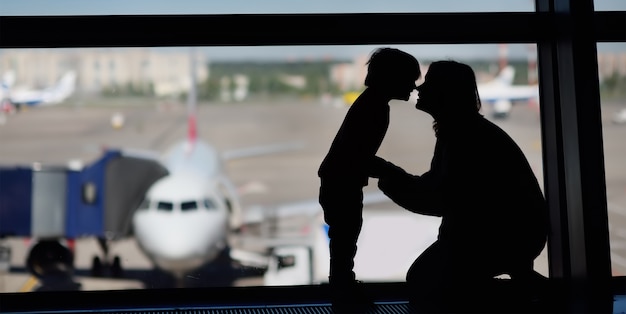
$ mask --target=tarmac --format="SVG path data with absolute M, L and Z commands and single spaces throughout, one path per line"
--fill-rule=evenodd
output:
M 349 107 L 312 100 L 266 100 L 256 102 L 234 103 L 200 103 L 197 109 L 198 136 L 223 151 L 259 145 L 296 141 L 305 144 L 301 150 L 232 161 L 226 164 L 230 176 L 239 188 L 243 207 L 268 206 L 317 198 L 319 184 L 316 171 Z M 46 165 L 66 165 L 70 162 L 88 164 L 97 159 L 105 148 L 129 148 L 162 152 L 187 134 L 185 103 L 156 101 L 124 106 L 123 99 L 108 105 L 93 105 L 87 101 L 66 105 L 29 109 L 3 118 L 0 130 L 0 166 L 41 164 Z M 91 276 L 89 271 L 93 257 L 102 254 L 93 238 L 81 238 L 76 241 L 74 278 L 82 290 L 115 290 L 160 288 L 177 286 L 170 277 L 156 269 L 131 237 L 117 242 L 111 247 L 111 256 L 121 257 L 124 274 L 121 278 Z M 626 146 L 623 141 L 626 134 L 626 125 L 610 123 L 611 114 L 618 111 L 623 104 L 608 105 L 603 111 L 605 159 L 612 263 L 614 275 L 626 275 L 626 162 Z M 378 154 L 417 175 L 429 169 L 435 141 L 431 117 L 405 102 L 392 103 L 390 128 Z M 537 108 L 520 104 L 515 106 L 508 120 L 493 120 L 510 134 L 522 148 L 541 183 L 543 179 L 540 118 Z M 25 270 L 24 263 L 32 241 L 27 238 L 6 238 L 0 244 L 12 248 L 9 269 L 0 268 L 0 293 L 36 291 L 41 284 Z M 210 268 L 188 276 L 184 283 L 186 287 L 221 285 L 246 286 L 263 285 L 262 276 L 249 270 L 231 267 L 229 272 Z M 535 268 L 544 275 L 549 275 L 546 251 L 536 261 Z M 402 211 L 390 203 L 374 210 Z M 375 184 L 370 183 L 366 190 L 376 190 Z M 392 248 L 402 243 L 385 243 Z

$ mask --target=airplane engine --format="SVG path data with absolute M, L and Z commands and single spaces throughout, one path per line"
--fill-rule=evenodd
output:
M 63 245 L 58 240 L 39 240 L 31 249 L 27 258 L 26 265 L 29 272 L 38 278 L 42 278 L 49 275 L 66 275 L 70 276 L 73 272 L 74 268 L 74 256 L 70 249 Z
M 40 285 L 36 291 L 74 290 L 80 290 L 81 284 L 73 280 L 74 264 L 74 255 L 70 249 L 62 244 L 56 239 L 45 239 L 37 242 L 31 249 L 27 257 L 26 266 L 29 272 L 38 279 Z
M 512 106 L 511 102 L 505 99 L 499 99 L 494 103 L 492 116 L 495 118 L 507 118 L 512 108 Z

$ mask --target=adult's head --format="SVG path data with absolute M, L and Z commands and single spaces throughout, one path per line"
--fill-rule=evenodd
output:
M 457 120 L 476 115 L 481 108 L 481 104 L 478 92 L 475 74 L 471 67 L 466 64 L 449 60 L 432 62 L 425 76 L 424 83 L 417 87 L 418 93 L 418 99 L 416 108 L 432 115 L 435 120 L 439 122 L 443 120 Z
M 408 100 L 411 92 L 416 88 L 415 82 L 420 78 L 421 72 L 418 60 L 410 54 L 395 48 L 383 47 L 375 50 L 371 55 L 367 63 L 368 67 L 368 72 L 364 82 L 365 86 L 378 90 L 387 95 L 390 99 Z

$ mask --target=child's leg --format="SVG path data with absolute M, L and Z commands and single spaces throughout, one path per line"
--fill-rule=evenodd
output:
M 329 227 L 328 234 L 329 238 L 330 260 L 330 270 L 329 279 L 331 283 L 352 283 L 355 279 L 355 275 L 353 271 L 354 265 L 354 259 L 357 248 L 356 244 L 362 227 L 362 219 L 363 197 L 362 186 L 355 184 L 329 182 L 323 182 L 320 188 L 320 203 L 324 211 L 324 218 Z

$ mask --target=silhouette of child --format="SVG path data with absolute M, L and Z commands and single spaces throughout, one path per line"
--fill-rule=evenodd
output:
M 430 65 L 423 84 L 417 87 L 419 98 L 415 107 L 429 114 L 435 119 L 433 127 L 437 138 L 430 170 L 420 176 L 411 174 L 377 156 L 371 167 L 371 176 L 379 178 L 378 187 L 397 204 L 415 213 L 442 217 L 437 240 L 418 257 L 406 275 L 414 303 L 426 312 L 484 311 L 484 308 L 472 309 L 471 304 L 479 305 L 486 300 L 483 288 L 497 275 L 508 274 L 511 278 L 535 282 L 543 277 L 533 270 L 533 263 L 544 247 L 547 237 L 548 215 L 547 206 L 538 182 L 527 160 L 518 145 L 500 128 L 483 117 L 479 112 L 481 105 L 474 72 L 468 65 L 452 61 L 438 61 Z
M 319 202 L 323 209 L 325 221 L 328 225 L 330 256 L 330 268 L 329 281 L 331 285 L 348 288 L 355 283 L 355 274 L 353 270 L 357 239 L 362 226 L 363 187 L 367 185 L 370 164 L 380 146 L 388 128 L 390 107 L 388 103 L 393 99 L 406 101 L 416 86 L 416 81 L 421 75 L 418 61 L 411 55 L 398 49 L 385 47 L 374 50 L 368 62 L 368 72 L 364 83 L 366 88 L 350 107 L 338 131 L 326 156 L 320 166 L 318 173 L 321 182 L 319 194 Z

